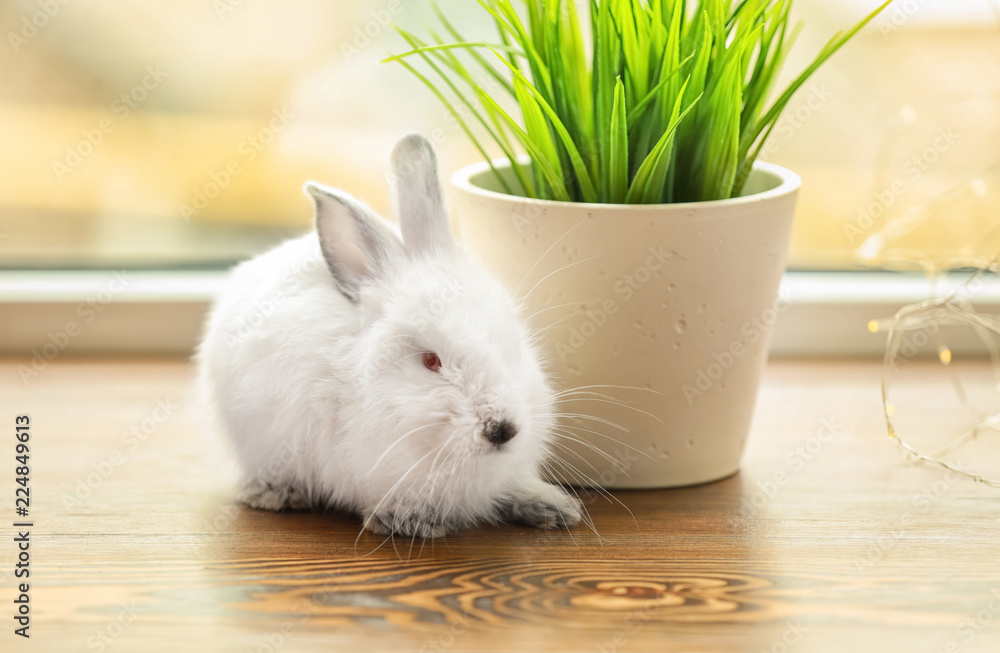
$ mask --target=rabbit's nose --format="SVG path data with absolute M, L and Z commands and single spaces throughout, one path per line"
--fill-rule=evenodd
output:
M 484 437 L 490 442 L 499 446 L 511 440 L 517 434 L 517 429 L 512 422 L 505 419 L 498 421 L 490 420 L 485 425 L 483 432 Z

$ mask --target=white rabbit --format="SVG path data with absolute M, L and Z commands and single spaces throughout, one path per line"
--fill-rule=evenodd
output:
M 479 521 L 512 520 L 543 528 L 565 528 L 579 523 L 583 505 L 566 491 L 543 480 L 541 468 L 550 451 L 555 401 L 528 329 L 518 316 L 519 308 L 504 288 L 464 255 L 451 236 L 432 149 L 426 139 L 412 134 L 399 141 L 392 158 L 400 232 L 350 195 L 309 181 L 304 188 L 316 204 L 316 230 L 238 266 L 213 310 L 198 355 L 202 390 L 234 446 L 246 479 L 239 499 L 251 507 L 279 510 L 328 505 L 360 512 L 368 529 L 379 534 L 437 537 Z

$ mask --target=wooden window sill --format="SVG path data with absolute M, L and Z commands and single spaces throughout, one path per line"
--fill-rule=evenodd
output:
M 783 361 L 769 365 L 741 474 L 718 483 L 684 489 L 615 493 L 636 518 L 620 506 L 597 498 L 588 507 L 601 537 L 582 526 L 568 532 L 542 533 L 515 526 L 483 527 L 422 545 L 403 541 L 376 549 L 382 539 L 359 533 L 359 519 L 341 514 L 270 514 L 233 505 L 233 475 L 219 447 L 197 419 L 190 399 L 191 365 L 185 361 L 56 361 L 25 385 L 16 372 L 24 358 L 0 362 L 0 391 L 11 428 L 16 413 L 32 417 L 32 638 L 46 650 L 107 649 L 137 651 L 319 650 L 578 651 L 943 651 L 952 642 L 962 651 L 1000 651 L 1000 491 L 905 462 L 886 432 L 880 405 L 878 362 Z M 941 368 L 931 363 L 913 362 L 915 410 L 940 418 Z M 5 604 L 10 615 L 14 548 L 9 535 L 3 537 Z M 970 363 L 972 372 L 986 371 L 986 364 Z M 13 457 L 13 439 L 9 437 L 5 457 Z

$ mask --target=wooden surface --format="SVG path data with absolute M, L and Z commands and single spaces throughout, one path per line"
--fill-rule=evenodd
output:
M 18 360 L 0 363 L 1 419 L 13 426 L 14 414 L 28 412 L 33 421 L 32 639 L 27 642 L 11 634 L 13 546 L 6 516 L 1 532 L 0 650 L 7 651 L 545 651 L 927 651 L 1000 651 L 1000 492 L 910 465 L 883 431 L 878 392 L 879 366 L 868 362 L 776 362 L 768 371 L 742 473 L 717 484 L 678 490 L 617 493 L 636 518 L 617 505 L 595 498 L 588 506 L 601 537 L 580 526 L 569 533 L 539 533 L 520 527 L 480 528 L 409 550 L 409 541 L 376 549 L 381 539 L 365 534 L 356 542 L 359 520 L 338 514 L 270 514 L 233 506 L 233 473 L 210 434 L 198 422 L 188 394 L 193 369 L 185 362 L 55 362 L 25 385 L 17 374 Z M 938 418 L 938 367 L 914 363 L 913 410 Z M 13 497 L 13 439 L 5 435 L 0 451 L 3 497 Z

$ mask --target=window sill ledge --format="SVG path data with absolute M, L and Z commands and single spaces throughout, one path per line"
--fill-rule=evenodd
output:
M 0 271 L 0 355 L 32 357 L 46 348 L 48 353 L 75 355 L 131 354 L 190 355 L 196 346 L 208 308 L 225 281 L 226 271 Z M 885 343 L 884 334 L 871 334 L 867 327 L 870 320 L 890 317 L 903 305 L 935 297 L 934 286 L 922 276 L 884 272 L 813 272 L 793 271 L 786 274 L 781 289 L 783 309 L 772 333 L 771 356 L 881 356 Z M 988 278 L 974 298 L 980 310 L 1000 312 L 1000 279 Z M 963 284 L 968 275 L 952 275 L 938 283 L 936 295 L 942 295 Z M 983 350 L 977 341 L 949 342 L 955 352 Z

